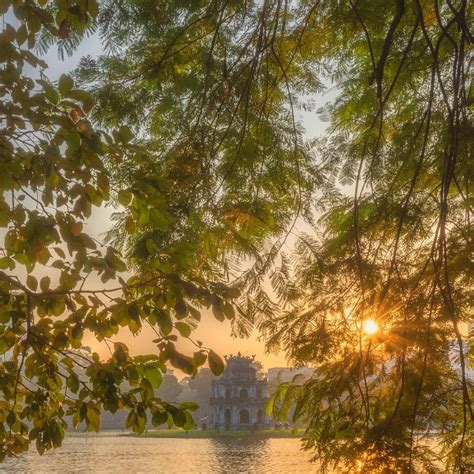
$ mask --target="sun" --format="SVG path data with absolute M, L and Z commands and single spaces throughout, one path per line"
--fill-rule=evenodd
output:
M 365 333 L 369 335 L 372 335 L 379 331 L 379 327 L 377 323 L 377 322 L 372 319 L 367 319 L 362 323 L 362 328 Z

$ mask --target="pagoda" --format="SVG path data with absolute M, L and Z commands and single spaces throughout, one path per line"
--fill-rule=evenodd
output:
M 212 381 L 212 389 L 210 403 L 210 425 L 216 429 L 260 429 L 268 426 L 270 419 L 265 414 L 265 406 L 268 396 L 266 379 L 258 380 L 257 375 L 257 370 L 254 366 L 255 356 L 249 357 L 239 354 L 235 356 L 231 355 L 226 356 L 226 366 L 222 375 L 219 379 Z

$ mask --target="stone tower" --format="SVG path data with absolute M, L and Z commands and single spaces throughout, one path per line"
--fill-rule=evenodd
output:
M 269 426 L 269 419 L 265 414 L 265 405 L 268 396 L 266 379 L 258 380 L 256 374 L 257 370 L 253 365 L 254 357 L 244 357 L 239 352 L 237 356 L 231 355 L 225 357 L 227 363 L 221 378 L 212 381 L 212 389 L 210 403 L 210 419 L 211 427 L 217 429 L 260 429 Z

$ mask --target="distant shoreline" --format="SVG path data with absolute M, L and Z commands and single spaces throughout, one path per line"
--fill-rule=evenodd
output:
M 283 429 L 279 430 L 270 429 L 264 430 L 257 430 L 253 431 L 249 430 L 209 430 L 195 429 L 187 431 L 172 429 L 165 429 L 161 430 L 150 430 L 139 435 L 134 433 L 123 434 L 123 436 L 129 436 L 147 438 L 177 438 L 184 439 L 188 438 L 192 439 L 219 438 L 292 438 L 296 439 L 301 438 L 304 432 L 303 430 L 296 431 Z

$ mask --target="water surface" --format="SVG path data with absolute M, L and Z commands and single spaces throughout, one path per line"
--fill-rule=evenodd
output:
M 34 450 L 33 445 L 31 451 L 14 459 L 8 459 L 0 465 L 0 472 L 11 473 L 129 473 L 160 473 L 164 474 L 207 473 L 305 473 L 318 472 L 317 466 L 309 462 L 310 454 L 300 450 L 300 441 L 296 439 L 273 438 L 269 439 L 240 438 L 182 439 L 147 438 L 126 437 L 114 432 L 105 432 L 98 435 L 68 433 L 62 447 L 39 456 Z

